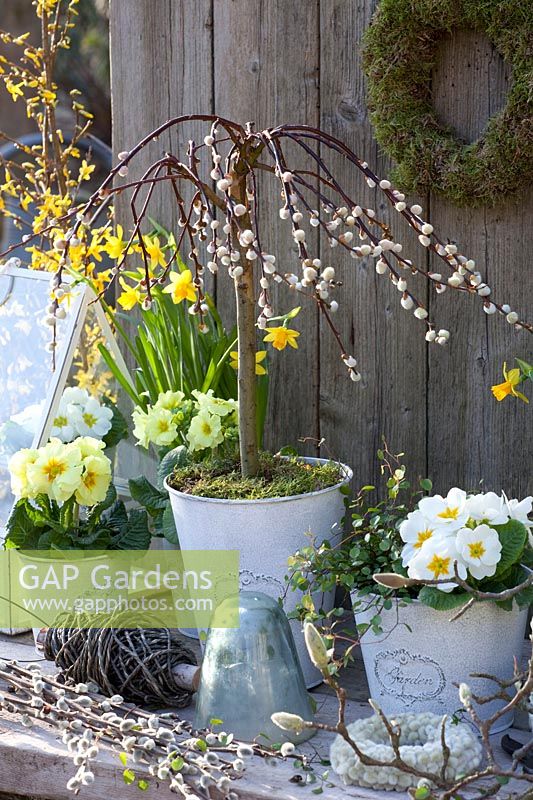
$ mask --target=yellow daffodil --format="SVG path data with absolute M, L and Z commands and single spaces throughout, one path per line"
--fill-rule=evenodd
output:
M 271 327 L 266 329 L 267 333 L 263 341 L 272 343 L 274 348 L 281 351 L 288 345 L 297 350 L 298 345 L 296 339 L 301 335 L 298 331 L 282 326 L 277 327 Z
M 119 280 L 120 284 L 124 290 L 118 298 L 118 303 L 126 310 L 130 310 L 136 306 L 137 304 L 141 302 L 142 296 L 138 288 L 128 285 L 124 279 L 120 278 Z
M 94 265 L 90 264 L 89 267 L 89 271 L 91 274 L 91 281 L 96 294 L 99 294 L 104 291 L 104 290 L 111 279 L 111 270 L 104 270 L 94 273 Z
M 83 159 L 80 166 L 78 178 L 79 182 L 84 181 L 90 180 L 91 176 L 95 169 L 95 165 L 91 165 L 84 159 Z
M 101 502 L 105 499 L 111 480 L 111 463 L 109 459 L 101 453 L 97 455 L 89 455 L 83 459 L 83 473 L 81 477 L 81 481 L 76 492 L 76 500 L 80 505 L 89 506 L 93 506 L 97 503 Z
M 107 235 L 106 242 L 102 249 L 108 254 L 110 258 L 117 260 L 121 258 L 127 246 L 128 241 L 123 239 L 123 229 L 121 225 L 116 225 L 116 236 L 108 232 Z
M 145 248 L 150 258 L 150 266 L 152 270 L 159 265 L 164 267 L 166 263 L 166 258 L 164 253 L 160 246 L 159 238 L 155 236 L 152 238 L 148 237 L 144 237 Z
M 528 398 L 522 393 L 517 391 L 516 387 L 521 381 L 521 372 L 519 368 L 514 368 L 508 371 L 506 363 L 503 364 L 503 373 L 505 380 L 503 383 L 491 386 L 491 390 L 496 400 L 501 401 L 505 399 L 509 394 L 519 398 L 528 404 L 529 402 Z
M 184 300 L 188 300 L 192 302 L 196 300 L 196 292 L 192 280 L 192 272 L 187 269 L 182 272 L 171 272 L 169 276 L 170 284 L 163 289 L 164 293 L 171 294 L 174 303 L 179 304 Z
M 256 362 L 255 375 L 264 375 L 268 373 L 264 366 L 260 363 L 265 360 L 267 354 L 267 350 L 256 352 Z M 230 355 L 231 360 L 229 365 L 238 371 L 238 351 L 231 351 Z
M 102 257 L 102 253 L 104 250 L 104 245 L 100 242 L 102 242 L 103 232 L 95 231 L 92 236 L 91 241 L 86 247 L 86 255 L 88 259 L 93 259 L 101 263 Z

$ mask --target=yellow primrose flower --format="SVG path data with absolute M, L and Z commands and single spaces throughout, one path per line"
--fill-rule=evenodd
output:
M 116 225 L 116 236 L 108 232 L 105 244 L 102 249 L 108 254 L 110 258 L 117 260 L 121 258 L 128 244 L 127 240 L 123 240 L 123 229 L 121 225 Z
M 491 390 L 496 400 L 501 401 L 505 399 L 509 394 L 519 398 L 528 404 L 529 402 L 528 398 L 522 393 L 517 391 L 516 387 L 521 381 L 521 372 L 519 368 L 514 368 L 508 371 L 506 363 L 503 364 L 503 373 L 505 380 L 503 383 L 491 386 Z
M 173 414 L 169 409 L 154 407 L 148 411 L 148 418 L 146 422 L 146 435 L 149 441 L 158 446 L 167 446 L 172 444 L 175 440 L 178 433 Z
M 83 472 L 79 486 L 76 493 L 76 500 L 80 505 L 89 506 L 93 506 L 105 499 L 111 480 L 111 461 L 101 453 L 97 455 L 89 455 L 83 459 Z
M 74 443 L 64 444 L 58 439 L 51 439 L 49 443 L 38 450 L 36 460 L 28 466 L 27 471 L 28 479 L 33 496 L 40 494 L 45 494 L 59 503 L 66 502 L 79 488 L 82 471 L 82 462 L 81 451 Z
M 199 412 L 224 417 L 231 413 L 238 410 L 238 404 L 236 400 L 232 399 L 225 400 L 214 396 L 213 390 L 209 389 L 207 393 L 203 393 L 198 390 L 193 390 L 192 393 L 196 400 Z
M 224 437 L 222 432 L 220 416 L 216 415 L 212 415 L 202 410 L 198 415 L 193 418 L 187 435 L 190 450 L 192 451 L 215 447 L 223 442 Z
M 196 300 L 196 292 L 192 280 L 192 272 L 187 269 L 182 272 L 171 272 L 169 276 L 170 282 L 162 291 L 171 295 L 174 303 L 179 304 L 184 300 L 188 300 L 192 302 Z
M 256 352 L 256 362 L 255 375 L 263 375 L 267 374 L 267 370 L 262 366 L 261 362 L 265 360 L 267 354 L 267 350 Z M 229 365 L 238 371 L 238 351 L 231 351 L 230 355 L 231 360 Z
M 84 459 L 90 456 L 103 456 L 102 452 L 105 448 L 105 442 L 90 436 L 86 436 L 82 437 L 78 437 L 73 443 L 79 448 L 82 458 Z
M 157 401 L 154 407 L 168 410 L 172 410 L 181 404 L 185 397 L 184 393 L 180 391 L 172 391 L 170 390 L 159 394 Z
M 267 328 L 267 334 L 264 338 L 264 342 L 271 342 L 274 348 L 281 351 L 288 345 L 295 349 L 298 347 L 296 340 L 300 335 L 298 331 L 282 326 Z
M 83 181 L 90 180 L 92 174 L 95 169 L 95 164 L 91 165 L 84 159 L 83 159 L 80 166 L 78 178 L 79 182 Z
M 8 466 L 11 478 L 11 487 L 13 494 L 17 497 L 29 497 L 30 489 L 27 472 L 28 466 L 34 463 L 38 455 L 38 451 L 34 449 L 23 449 L 13 454 L 10 459 Z
M 148 414 L 140 407 L 137 405 L 132 413 L 133 424 L 134 422 L 133 434 L 138 441 L 139 445 L 144 448 L 148 448 L 150 442 L 147 433 Z
M 145 248 L 150 258 L 150 266 L 152 270 L 159 265 L 164 266 L 166 265 L 166 258 L 164 253 L 160 246 L 159 238 L 156 235 L 152 238 L 148 237 L 144 237 Z
M 141 292 L 135 287 L 128 285 L 124 279 L 120 277 L 119 282 L 124 290 L 118 298 L 118 303 L 126 310 L 130 310 L 140 303 L 142 298 Z

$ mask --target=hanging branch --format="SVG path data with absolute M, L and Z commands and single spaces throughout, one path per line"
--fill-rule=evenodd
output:
M 151 303 L 151 287 L 165 282 L 181 248 L 184 260 L 190 263 L 196 300 L 188 309 L 197 319 L 201 330 L 205 328 L 204 270 L 216 273 L 224 266 L 234 283 L 237 313 L 241 468 L 244 475 L 254 475 L 257 469 L 255 357 L 257 330 L 284 337 L 280 347 L 287 345 L 286 320 L 282 326 L 272 327 L 269 321 L 275 316 L 272 300 L 272 285 L 277 282 L 315 302 L 336 342 L 350 379 L 360 381 L 356 358 L 347 349 L 334 319 L 339 308 L 341 283 L 326 258 L 313 255 L 307 232 L 317 227 L 331 248 L 339 247 L 352 259 L 374 258 L 376 273 L 387 276 L 400 294 L 400 306 L 423 322 L 427 342 L 446 345 L 451 332 L 435 327 L 425 306 L 408 283 L 410 276 L 422 275 L 439 294 L 446 290 L 478 296 L 487 315 L 501 313 L 514 328 L 533 332 L 533 325 L 519 318 L 518 312 L 492 298 L 491 290 L 477 270 L 475 262 L 460 253 L 457 246 L 438 237 L 417 204 L 408 206 L 404 194 L 376 175 L 367 164 L 337 138 L 305 125 L 284 125 L 259 131 L 217 116 L 196 114 L 172 118 L 143 138 L 133 149 L 119 153 L 119 161 L 83 207 L 68 211 L 59 221 L 68 230 L 64 240 L 53 244 L 61 253 L 53 286 L 63 287 L 63 270 L 70 265 L 69 250 L 85 236 L 103 207 L 119 193 L 131 193 L 132 230 L 115 263 L 113 278 L 120 274 L 132 249 L 140 250 L 144 265 L 144 275 L 137 287 L 147 308 Z M 347 168 L 356 170 L 370 188 L 377 188 L 416 234 L 419 246 L 434 253 L 444 263 L 448 276 L 422 268 L 402 255 L 403 247 L 374 209 L 362 206 L 341 181 Z M 293 272 L 277 265 L 276 256 L 267 251 L 260 225 L 258 185 L 261 174 L 278 182 L 283 205 L 278 209 L 280 220 L 289 222 L 300 268 Z M 144 239 L 155 186 L 169 184 L 171 197 L 176 204 L 181 232 L 178 243 L 163 269 L 153 271 Z M 183 155 L 168 152 L 145 170 L 140 178 L 121 182 L 143 149 L 166 132 L 191 123 L 206 123 L 208 132 L 200 144 L 190 139 Z M 301 168 L 293 168 L 286 145 L 296 146 L 308 162 Z M 36 237 L 53 238 L 58 221 L 26 237 L 29 243 Z M 332 155 L 345 161 L 341 172 L 331 164 Z M 137 202 L 140 190 L 146 188 L 147 194 L 139 208 Z M 206 246 L 207 258 L 202 255 L 200 245 Z M 15 245 L 0 255 L 8 255 Z

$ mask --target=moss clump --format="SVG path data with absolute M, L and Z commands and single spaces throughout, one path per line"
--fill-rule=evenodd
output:
M 533 175 L 533 5 L 530 0 L 381 0 L 371 26 L 365 35 L 363 64 L 368 78 L 368 96 L 372 122 L 378 142 L 398 165 L 392 177 L 404 191 L 432 190 L 462 206 L 495 205 L 503 196 L 515 194 L 529 184 Z M 512 83 L 505 108 L 490 119 L 481 137 L 473 143 L 467 145 L 438 120 L 431 102 L 431 77 L 442 36 L 460 28 L 470 28 L 484 32 L 503 57 L 513 67 Z
M 256 476 L 243 478 L 240 472 L 240 465 L 238 459 L 229 459 L 191 465 L 175 468 L 168 480 L 169 485 L 176 490 L 196 496 L 218 499 L 241 500 L 253 500 L 284 497 L 312 492 L 333 486 L 342 480 L 341 466 L 333 461 L 318 465 L 310 464 L 296 458 L 283 458 L 267 453 L 261 453 L 259 459 L 259 471 Z

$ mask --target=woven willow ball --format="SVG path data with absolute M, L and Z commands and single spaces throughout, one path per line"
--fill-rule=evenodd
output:
M 438 775 L 443 765 L 443 754 L 441 744 L 441 729 L 442 717 L 429 713 L 406 713 L 395 716 L 390 722 L 401 728 L 400 753 L 406 763 L 421 770 Z M 354 751 L 342 737 L 338 736 L 331 746 L 330 757 L 332 767 L 346 785 L 353 784 L 374 789 L 401 790 L 418 786 L 419 778 L 390 767 L 379 767 L 363 765 Z M 473 770 L 481 763 L 482 748 L 475 734 L 464 724 L 453 725 L 447 720 L 445 728 L 445 737 L 450 753 L 446 777 L 452 780 Z M 379 717 L 375 716 L 367 719 L 358 720 L 347 727 L 350 736 L 364 754 L 384 762 L 392 760 L 394 755 L 385 726 Z
M 182 708 L 190 704 L 193 692 L 177 684 L 174 670 L 181 664 L 197 665 L 196 655 L 190 650 L 176 631 L 160 628 L 83 628 L 78 619 L 78 626 L 48 629 L 44 645 L 45 658 L 54 661 L 62 671 L 61 678 L 70 683 L 84 683 L 92 681 L 108 696 L 119 694 L 127 701 L 145 706 Z

